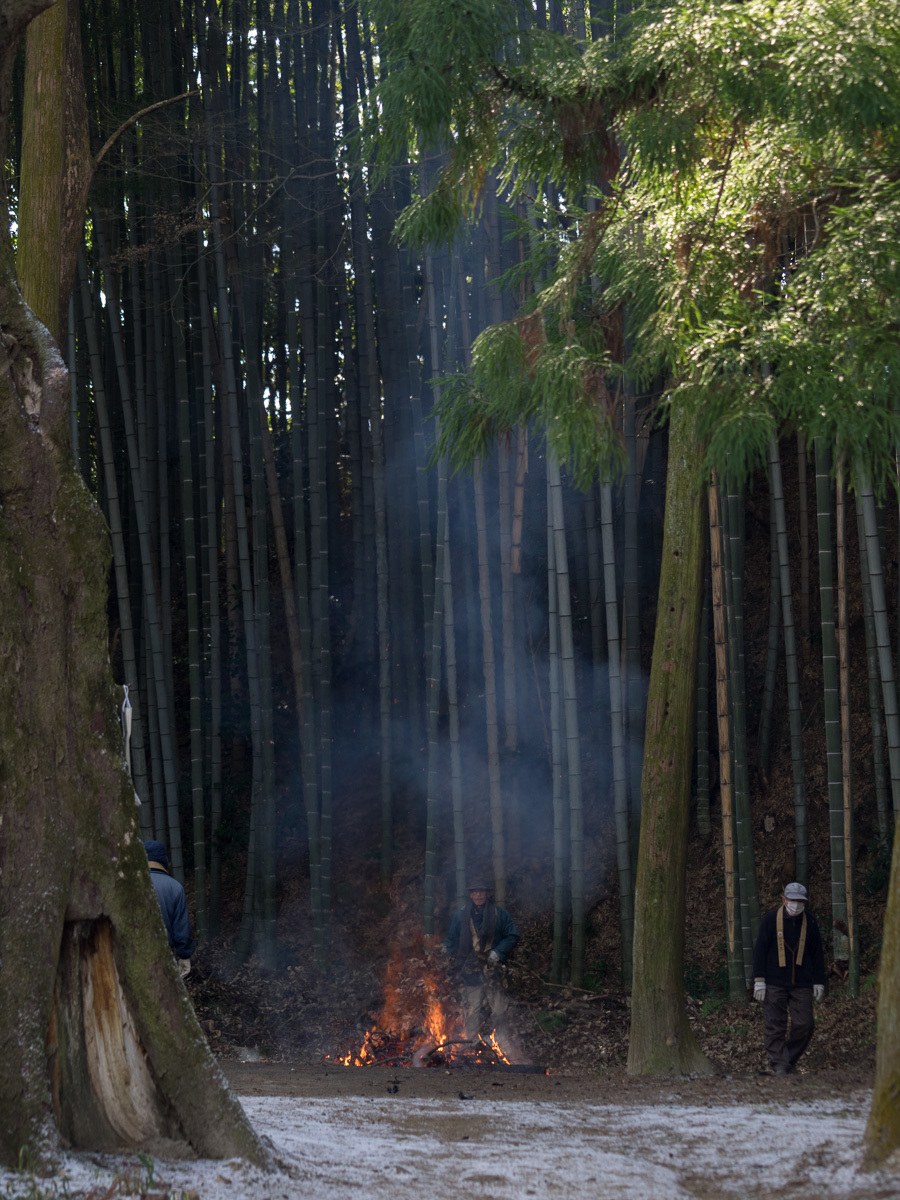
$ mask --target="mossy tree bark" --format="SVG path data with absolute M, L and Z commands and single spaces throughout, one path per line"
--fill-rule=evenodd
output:
M 267 1156 L 214 1063 L 175 968 L 147 871 L 132 787 L 121 756 L 117 701 L 107 656 L 106 597 L 110 542 L 101 516 L 73 467 L 68 442 L 68 376 L 55 344 L 23 302 L 16 285 L 10 239 L 1 237 L 0 251 L 0 658 L 6 665 L 0 727 L 0 1163 L 15 1165 L 24 1147 L 34 1162 L 47 1164 L 61 1140 L 86 1148 L 141 1144 L 160 1137 L 185 1141 L 206 1156 L 244 1155 L 263 1163 Z M 26 24 L 45 6 L 41 0 L 0 0 L 0 162 L 5 161 L 12 63 Z
M 635 893 L 634 961 L 628 1072 L 634 1074 L 708 1073 L 712 1070 L 688 1023 L 684 1002 L 683 962 L 684 956 L 685 883 L 690 802 L 698 640 L 702 600 L 704 509 L 700 477 L 702 453 L 695 440 L 693 419 L 687 411 L 674 410 L 671 416 L 663 549 L 655 637 L 647 705 L 641 804 L 642 814 Z
M 16 263 L 19 284 L 27 303 L 59 342 L 67 322 L 69 300 L 75 278 L 77 255 L 83 232 L 86 201 L 93 172 L 88 135 L 88 118 L 83 74 L 79 0 L 57 0 L 29 24 L 27 32 L 22 149 L 18 214 L 19 246 Z

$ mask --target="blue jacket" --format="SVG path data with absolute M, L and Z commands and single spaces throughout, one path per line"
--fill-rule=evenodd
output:
M 191 936 L 188 911 L 184 889 L 180 883 L 163 870 L 151 867 L 150 872 L 152 881 L 159 903 L 170 946 L 178 958 L 190 958 L 195 948 Z

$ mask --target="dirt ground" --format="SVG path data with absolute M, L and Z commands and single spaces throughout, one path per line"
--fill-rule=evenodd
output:
M 622 1068 L 605 1071 L 560 1070 L 550 1074 L 522 1073 L 514 1069 L 490 1069 L 450 1068 L 312 1067 L 286 1062 L 273 1063 L 222 1061 L 221 1066 L 234 1092 L 241 1096 L 311 1098 L 401 1096 L 408 1099 L 454 1099 L 462 1092 L 468 1097 L 493 1100 L 546 1101 L 605 1104 L 655 1105 L 679 1102 L 688 1105 L 782 1104 L 798 1100 L 809 1102 L 826 1099 L 849 1098 L 873 1087 L 874 1071 L 843 1069 L 781 1077 L 753 1073 L 671 1078 L 628 1076 Z

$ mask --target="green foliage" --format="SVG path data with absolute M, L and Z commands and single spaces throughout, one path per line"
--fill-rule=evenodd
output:
M 739 481 L 763 463 L 770 438 L 793 428 L 831 441 L 849 469 L 863 461 L 881 492 L 896 480 L 891 457 L 900 435 L 894 392 L 898 374 L 900 182 L 900 17 L 894 0 L 762 0 L 725 4 L 703 0 L 643 5 L 627 35 L 578 47 L 572 39 L 517 25 L 509 2 L 429 0 L 414 4 L 379 1 L 378 11 L 389 35 L 391 67 L 380 92 L 380 144 L 440 149 L 446 155 L 430 196 L 415 201 L 401 219 L 401 234 L 415 241 L 449 240 L 475 213 L 487 173 L 494 171 L 509 197 L 533 196 L 529 259 L 518 278 L 536 289 L 529 316 L 479 338 L 469 380 L 453 383 L 441 414 L 441 443 L 458 465 L 482 453 L 491 440 L 520 421 L 539 419 L 550 447 L 584 480 L 598 464 L 617 471 L 617 392 L 624 354 L 612 331 L 627 304 L 630 339 L 629 373 L 640 385 L 661 377 L 671 381 L 667 403 L 694 406 L 709 465 Z M 589 215 L 570 202 L 592 184 L 597 210 Z M 533 180 L 549 180 L 556 219 Z
M 704 1017 L 712 1015 L 721 1011 L 728 1006 L 728 999 L 725 997 L 708 997 L 703 1000 L 701 1007 L 701 1012 Z
M 564 1029 L 567 1025 L 567 1020 L 566 1015 L 558 1011 L 539 1011 L 535 1016 L 536 1025 L 544 1032 L 552 1032 Z
M 145 1177 L 143 1190 L 148 1191 L 152 1189 L 156 1180 L 154 1161 L 150 1155 L 141 1151 L 137 1151 L 137 1157 L 143 1168 L 145 1173 Z

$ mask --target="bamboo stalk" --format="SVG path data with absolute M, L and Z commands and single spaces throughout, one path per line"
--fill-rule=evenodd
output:
M 603 482 L 600 486 L 601 504 L 601 527 L 604 570 L 604 593 L 606 600 L 606 622 L 610 708 L 611 739 L 617 854 L 617 866 L 620 894 L 620 914 L 623 982 L 626 988 L 631 986 L 633 963 L 634 914 L 633 880 L 629 831 L 628 778 L 624 744 L 623 690 L 619 664 L 621 655 L 618 623 L 616 573 L 611 484 Z
M 551 979 L 559 985 L 563 981 L 566 952 L 566 893 L 565 812 L 563 800 L 563 773 L 562 728 L 564 717 L 561 708 L 559 641 L 558 592 L 551 487 L 551 473 L 548 468 L 546 489 L 547 537 L 548 641 L 548 646 L 553 838 L 553 940 L 551 970 Z
M 887 613 L 887 607 L 874 496 L 867 468 L 858 462 L 856 472 L 858 501 L 862 510 L 875 629 L 887 739 L 893 809 L 895 817 L 900 809 L 900 722 Z
M 847 930 L 847 907 L 845 851 L 844 776 L 842 734 L 842 711 L 835 625 L 834 565 L 832 548 L 831 455 L 823 439 L 816 437 L 814 446 L 815 458 L 819 574 L 823 669 L 827 786 L 828 793 L 831 876 L 831 898 L 833 929 L 833 950 L 835 961 L 849 960 L 849 940 Z
M 782 611 L 788 691 L 788 702 L 794 795 L 796 868 L 796 879 L 805 885 L 808 881 L 808 833 L 805 774 L 804 768 L 800 700 L 799 672 L 790 577 L 790 568 L 780 456 L 777 440 L 774 436 L 770 439 L 768 454 L 769 474 L 776 520 L 782 603 Z
M 555 456 L 548 450 L 547 459 L 554 538 L 555 572 L 560 640 L 560 657 L 566 738 L 566 755 L 568 772 L 569 827 L 572 924 L 570 975 L 573 986 L 580 987 L 583 981 L 584 965 L 584 850 L 581 757 L 571 604 L 571 591 L 560 471 Z
M 704 596 L 701 614 L 698 660 L 696 740 L 695 752 L 696 760 L 696 809 L 698 832 L 707 839 L 710 833 L 709 711 L 709 636 L 710 614 L 710 584 L 708 570 L 704 575 Z
M 725 603 L 725 587 L 722 534 L 719 509 L 719 492 L 714 472 L 709 489 L 710 559 L 715 654 L 720 794 L 723 826 L 723 846 L 726 916 L 726 932 L 730 999 L 734 1002 L 745 1001 L 746 993 L 739 916 L 740 901 L 734 835 L 734 816 L 730 735 Z
M 837 637 L 838 655 L 841 726 L 841 769 L 845 883 L 847 914 L 847 932 L 849 955 L 847 989 L 851 997 L 859 994 L 859 958 L 854 881 L 853 790 L 848 631 L 847 623 L 846 578 L 845 498 L 842 463 L 838 464 L 836 483 Z

